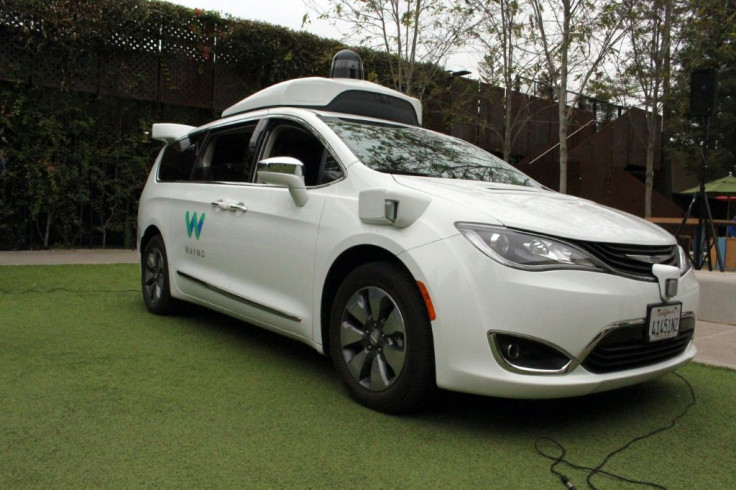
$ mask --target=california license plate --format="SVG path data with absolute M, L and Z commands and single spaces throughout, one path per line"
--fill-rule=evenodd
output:
M 678 336 L 681 317 L 682 303 L 670 303 L 670 304 L 648 305 L 648 342 L 654 342 Z

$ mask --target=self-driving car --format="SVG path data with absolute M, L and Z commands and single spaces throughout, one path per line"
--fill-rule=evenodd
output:
M 492 396 L 518 398 L 572 397 L 627 386 L 660 376 L 690 361 L 696 353 L 693 341 L 699 289 L 687 255 L 668 232 L 637 217 L 589 201 L 549 190 L 497 157 L 462 140 L 421 128 L 422 106 L 417 99 L 362 79 L 339 78 L 301 78 L 271 86 L 226 109 L 218 120 L 198 128 L 175 124 L 154 124 L 152 137 L 165 143 L 152 168 L 140 199 L 137 241 L 141 259 L 142 294 L 148 309 L 157 314 L 176 312 L 181 302 L 195 303 L 300 341 L 331 357 L 339 376 L 353 399 L 375 410 L 396 413 L 419 409 L 437 388 Z

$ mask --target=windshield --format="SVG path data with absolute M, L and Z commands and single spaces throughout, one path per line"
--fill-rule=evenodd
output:
M 479 148 L 462 140 L 432 132 L 421 128 L 404 126 L 378 122 L 331 117 L 322 117 L 324 121 L 347 145 L 362 163 L 377 171 L 394 174 L 409 175 L 479 181 L 518 185 L 539 188 L 539 184 L 506 162 Z

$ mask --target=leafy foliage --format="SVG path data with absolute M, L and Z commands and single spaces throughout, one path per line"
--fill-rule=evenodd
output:
M 567 100 L 569 85 L 573 82 L 577 85 L 577 89 L 581 94 L 585 91 L 589 82 L 619 43 L 624 34 L 622 8 L 621 4 L 616 2 L 599 2 L 580 0 L 562 0 L 560 10 L 557 2 L 546 0 L 529 0 L 533 16 L 533 37 L 541 47 L 546 68 L 559 94 L 565 94 L 558 99 L 559 113 L 559 139 L 560 171 L 559 192 L 567 193 L 568 175 L 567 163 L 568 157 L 568 127 L 574 117 L 574 109 L 578 104 L 580 94 L 573 94 L 572 101 Z M 548 21 L 549 16 L 553 18 L 553 23 Z
M 3 113 L 2 123 L 4 130 L 3 144 L 8 162 L 7 174 L 0 183 L 2 202 L 2 223 L 1 248 L 16 248 L 105 244 L 105 231 L 109 229 L 120 233 L 117 244 L 131 246 L 137 198 L 147 173 L 150 143 L 144 139 L 141 126 L 151 118 L 130 107 L 119 108 L 116 100 L 110 99 L 100 101 L 88 95 L 70 92 L 56 92 L 28 86 L 5 86 L 0 93 L 0 106 L 14 108 Z M 100 230 L 100 219 L 107 225 Z
M 682 67 L 675 75 L 673 93 L 676 104 L 674 117 L 670 128 L 673 133 L 672 157 L 675 164 L 681 165 L 694 175 L 699 175 L 701 162 L 701 147 L 705 131 L 703 118 L 689 118 L 690 74 L 697 69 L 714 68 L 718 70 L 718 104 L 716 115 L 710 118 L 710 141 L 706 181 L 725 176 L 730 171 L 736 172 L 736 2 L 730 1 L 692 0 L 692 10 L 685 21 L 683 37 L 684 45 L 679 54 L 678 64 Z
M 387 67 L 391 75 L 388 81 L 394 88 L 421 99 L 425 97 L 442 69 L 444 59 L 466 43 L 470 38 L 476 22 L 473 9 L 456 0 L 394 0 L 390 2 L 375 0 L 329 0 L 322 2 L 308 0 L 304 3 L 321 19 L 331 21 L 335 26 L 344 26 L 349 33 L 344 39 L 363 46 L 367 46 L 386 55 Z
M 7 172 L 0 180 L 0 250 L 63 246 L 134 246 L 138 197 L 159 147 L 146 136 L 153 122 L 170 120 L 198 126 L 216 117 L 223 106 L 274 83 L 305 76 L 326 75 L 335 52 L 345 47 L 339 42 L 258 22 L 237 20 L 214 13 L 150 0 L 0 0 L 0 148 L 7 161 Z M 366 49 L 356 49 L 371 69 L 366 78 L 383 84 L 390 80 L 389 55 Z M 234 82 L 227 87 L 213 86 L 214 74 L 227 70 Z M 206 103 L 198 108 L 190 102 L 195 96 Z M 232 93 L 219 99 L 226 88 Z

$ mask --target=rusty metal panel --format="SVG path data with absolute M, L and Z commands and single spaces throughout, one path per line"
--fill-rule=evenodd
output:
M 528 155 L 538 155 L 547 150 L 558 142 L 558 138 L 559 124 L 557 114 L 557 105 L 548 101 L 541 99 L 532 99 L 529 106 L 532 116 L 527 126 L 527 139 L 528 145 L 526 149 Z
M 628 165 L 633 166 L 646 167 L 646 148 L 647 130 L 646 115 L 642 110 L 632 109 L 628 113 L 629 124 L 627 128 L 630 136 L 629 146 Z
M 496 87 L 492 87 L 486 84 L 481 84 L 479 88 L 478 101 L 478 145 L 489 151 L 501 155 L 503 154 L 504 127 L 505 111 L 504 102 L 505 94 L 503 89 Z
M 528 141 L 528 135 L 527 126 L 529 122 L 534 115 L 531 111 L 529 103 L 530 98 L 519 93 L 512 93 L 511 101 L 512 103 L 512 129 L 511 154 L 518 157 L 527 155 Z
M 444 107 L 443 114 L 447 121 L 447 127 L 450 135 L 463 139 L 472 143 L 478 144 L 480 123 L 478 116 L 478 106 L 479 102 L 478 93 L 478 82 L 461 78 L 453 78 L 450 89 L 450 97 L 451 105 Z

